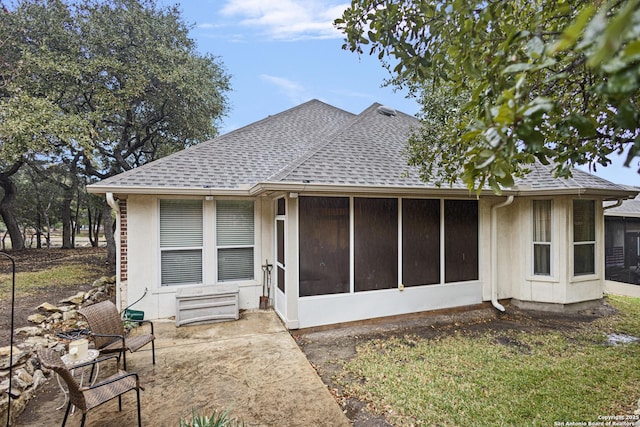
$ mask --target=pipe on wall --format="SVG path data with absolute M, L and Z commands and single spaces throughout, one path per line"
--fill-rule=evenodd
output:
M 514 196 L 510 195 L 504 202 L 492 206 L 491 223 L 491 302 L 494 308 L 502 312 L 506 312 L 504 306 L 498 302 L 497 281 L 497 253 L 498 255 L 497 246 L 497 209 L 510 205 L 514 201 Z
M 121 262 L 120 255 L 121 248 L 120 247 L 120 230 L 121 226 L 120 221 L 120 210 L 118 201 L 115 200 L 113 193 L 107 192 L 105 196 L 108 205 L 114 210 L 116 219 L 116 229 L 114 234 L 114 238 L 116 247 L 116 306 L 120 308 L 121 304 L 120 275 Z

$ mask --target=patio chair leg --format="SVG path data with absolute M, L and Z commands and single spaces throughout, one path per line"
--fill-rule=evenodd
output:
M 119 410 L 120 411 L 122 411 L 122 407 L 121 396 L 121 395 L 118 396 Z
M 127 370 L 126 359 L 126 350 L 125 350 L 120 354 L 122 354 L 123 362 L 123 368 L 125 372 Z
M 69 402 L 66 409 L 64 417 L 62 424 L 62 427 L 64 427 L 66 424 L 67 419 L 70 412 L 71 406 L 72 405 L 70 401 Z
M 138 422 L 138 427 L 142 427 L 141 418 L 141 414 L 140 395 L 140 390 L 138 389 L 136 389 L 137 396 Z
M 156 340 L 153 340 L 151 341 L 152 345 L 152 357 L 153 365 L 155 365 L 155 343 L 154 341 Z
M 85 412 L 83 412 L 81 423 L 81 427 L 84 427 L 86 419 L 87 413 Z

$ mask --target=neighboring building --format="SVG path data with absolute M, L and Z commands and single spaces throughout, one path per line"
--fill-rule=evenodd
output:
M 289 329 L 294 329 L 447 308 L 471 306 L 490 300 L 499 309 L 501 298 L 523 306 L 555 310 L 574 309 L 602 299 L 604 286 L 604 240 L 603 201 L 633 198 L 637 192 L 575 169 L 573 179 L 553 179 L 550 167 L 534 163 L 529 175 L 499 197 L 487 190 L 477 197 L 460 184 L 442 189 L 421 181 L 416 169 L 408 166 L 404 153 L 409 132 L 420 124 L 414 117 L 374 104 L 358 116 L 314 100 L 172 155 L 89 186 L 89 192 L 103 194 L 118 211 L 118 297 L 121 308 L 138 299 L 148 288 L 148 293 L 134 308 L 143 310 L 150 319 L 175 315 L 177 290 L 201 285 L 209 289 L 238 287 L 241 309 L 257 308 L 263 291 L 263 264 L 273 264 L 272 305 Z
M 608 204 L 610 208 L 605 205 L 605 276 L 607 280 L 635 284 L 640 284 L 640 195 L 633 200 L 624 200 L 620 206 Z M 631 190 L 640 191 L 640 188 L 631 188 Z

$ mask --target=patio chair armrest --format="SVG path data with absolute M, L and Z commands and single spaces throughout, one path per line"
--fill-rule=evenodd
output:
M 152 321 L 148 320 L 135 320 L 127 319 L 128 322 L 136 323 L 140 326 L 142 326 L 144 324 L 149 324 L 150 326 L 151 331 L 151 335 L 154 335 L 154 326 Z
M 82 367 L 94 365 L 110 359 L 115 359 L 119 361 L 119 356 L 114 354 L 115 355 L 110 355 L 103 357 L 101 357 L 91 361 L 81 363 L 73 366 L 73 369 L 76 369 Z
M 109 337 L 118 339 L 122 341 L 122 345 L 124 348 L 125 342 L 125 337 L 124 335 L 114 334 L 103 334 L 91 333 L 91 335 L 90 336 L 106 338 L 110 338 Z M 116 340 L 112 341 L 115 342 L 115 341 Z

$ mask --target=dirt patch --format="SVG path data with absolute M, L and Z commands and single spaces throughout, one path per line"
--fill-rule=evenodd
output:
M 80 248 L 76 249 L 28 249 L 21 251 L 12 251 L 7 253 L 15 259 L 16 273 L 25 272 L 32 272 L 46 270 L 59 265 L 78 263 L 89 265 L 95 269 L 95 279 L 105 276 L 113 275 L 113 269 L 106 261 L 106 248 Z M 38 306 L 44 302 L 49 302 L 55 305 L 61 300 L 75 294 L 80 291 L 85 291 L 91 288 L 92 280 L 85 283 L 71 284 L 63 286 L 59 285 L 49 286 L 35 294 L 20 296 L 15 297 L 14 318 L 14 328 L 17 328 L 34 325 L 27 321 L 27 317 L 36 312 Z M 0 299 L 0 341 L 8 344 L 10 336 L 11 314 L 11 304 L 10 281 L 1 284 L 9 290 L 4 298 Z M 10 274 L 12 270 L 11 263 L 3 257 L 0 261 L 0 274 Z M 19 343 L 20 337 L 16 335 L 15 340 Z
M 426 315 L 386 323 L 345 327 L 321 331 L 298 331 L 293 334 L 295 340 L 343 409 L 347 416 L 356 427 L 384 427 L 393 426 L 382 416 L 374 414 L 368 403 L 344 394 L 344 390 L 335 380 L 336 375 L 342 372 L 344 364 L 354 357 L 358 346 L 370 340 L 411 335 L 429 339 L 450 335 L 458 331 L 476 334 L 480 334 L 491 331 L 528 331 L 532 332 L 576 330 L 602 317 L 614 314 L 616 310 L 604 303 L 595 309 L 573 314 L 526 311 L 508 305 L 506 313 L 500 313 L 491 308 L 480 309 L 467 312 L 444 315 Z M 525 353 L 530 350 L 517 341 L 506 338 L 498 344 L 517 347 Z

